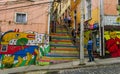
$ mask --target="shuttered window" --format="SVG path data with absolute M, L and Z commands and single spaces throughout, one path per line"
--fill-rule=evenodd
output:
M 26 13 L 16 13 L 16 17 L 15 22 L 18 23 L 22 23 L 20 24 L 24 23 L 22 24 L 27 23 L 27 17 Z
M 120 0 L 118 0 L 118 5 L 120 5 Z

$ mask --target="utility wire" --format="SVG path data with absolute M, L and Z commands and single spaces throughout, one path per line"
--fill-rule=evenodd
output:
M 12 9 L 24 7 L 27 7 L 36 5 L 40 5 L 52 3 L 52 1 L 48 1 L 50 2 L 45 2 L 34 4 L 27 5 L 15 7 L 8 8 L 2 9 L 0 9 L 0 11 Z

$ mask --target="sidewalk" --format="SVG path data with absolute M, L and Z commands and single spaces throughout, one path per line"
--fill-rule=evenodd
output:
M 116 58 L 109 58 L 103 59 L 95 58 L 95 61 L 93 62 L 87 62 L 88 60 L 89 59 L 85 58 L 85 65 L 79 65 L 79 62 L 81 61 L 78 60 L 66 63 L 56 64 L 51 65 L 47 66 L 36 66 L 34 65 L 22 67 L 15 68 L 7 69 L 0 70 L 0 74 L 16 73 L 21 72 L 34 71 L 38 71 L 42 70 L 40 71 L 53 70 L 59 70 L 68 69 L 82 67 L 97 66 L 104 65 L 115 64 L 120 63 L 120 57 Z

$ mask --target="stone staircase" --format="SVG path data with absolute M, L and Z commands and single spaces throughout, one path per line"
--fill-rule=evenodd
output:
M 50 34 L 51 38 L 50 45 L 50 53 L 46 54 L 45 57 L 46 58 L 43 57 L 42 59 L 49 58 L 49 61 L 52 63 L 59 63 L 71 61 L 79 59 L 79 48 L 72 43 L 71 35 L 69 35 L 67 30 L 66 29 L 64 25 L 57 25 L 56 29 L 56 33 L 52 33 Z

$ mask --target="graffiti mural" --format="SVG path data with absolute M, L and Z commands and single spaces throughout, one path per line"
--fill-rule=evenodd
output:
M 40 34 L 36 32 L 28 31 L 30 32 L 19 32 L 19 28 L 16 32 L 16 30 L 11 30 L 4 33 L 2 33 L 2 35 L 0 39 L 1 44 L 0 45 L 0 68 L 8 68 L 17 67 L 29 65 L 34 64 L 34 65 L 39 64 L 39 61 L 40 57 L 41 57 L 48 53 L 49 51 L 49 40 L 48 40 L 49 38 L 47 34 Z
M 120 57 L 120 31 L 107 31 L 104 33 L 106 46 L 106 51 L 109 53 L 110 57 Z

